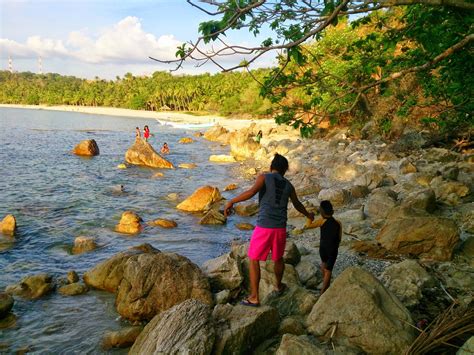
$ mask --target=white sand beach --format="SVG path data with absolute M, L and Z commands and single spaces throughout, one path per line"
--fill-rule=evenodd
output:
M 261 126 L 277 126 L 273 119 L 255 119 L 257 120 L 229 118 L 211 115 L 201 116 L 196 116 L 184 113 L 174 112 L 162 112 L 126 109 L 121 108 L 105 107 L 76 106 L 60 105 L 56 106 L 36 105 L 6 104 L 0 104 L 0 108 L 17 108 L 24 109 L 45 110 L 71 112 L 90 114 L 116 116 L 145 118 L 156 119 L 175 123 L 192 124 L 205 124 L 209 123 L 218 124 L 230 130 L 234 130 L 249 126 L 252 122 L 256 122 Z

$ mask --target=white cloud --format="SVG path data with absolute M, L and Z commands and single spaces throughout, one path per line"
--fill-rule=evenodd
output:
M 159 37 L 144 31 L 138 18 L 129 16 L 109 28 L 104 29 L 98 36 L 91 36 L 82 31 L 70 32 L 65 44 L 59 39 L 42 38 L 38 36 L 30 36 L 24 44 L 12 40 L 0 38 L 0 49 L 1 53 L 21 58 L 35 58 L 40 55 L 45 58 L 70 58 L 89 63 L 150 63 L 149 56 L 166 59 L 173 59 L 177 46 L 181 44 L 173 35 L 163 35 Z

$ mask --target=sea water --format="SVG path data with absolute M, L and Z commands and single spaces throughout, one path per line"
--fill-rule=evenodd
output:
M 237 230 L 233 224 L 242 220 L 235 216 L 226 226 L 204 226 L 197 224 L 201 216 L 177 211 L 177 202 L 166 198 L 171 193 L 177 193 L 181 201 L 200 186 L 211 185 L 221 189 L 229 183 L 250 184 L 233 175 L 235 164 L 217 164 L 208 162 L 209 154 L 226 154 L 229 148 L 198 138 L 193 144 L 178 144 L 181 137 L 191 137 L 193 132 L 161 126 L 155 121 L 147 119 L 107 116 L 55 111 L 0 108 L 0 219 L 10 213 L 16 216 L 18 228 L 14 241 L 0 235 L 0 291 L 28 275 L 46 272 L 57 278 L 64 277 L 69 270 L 75 270 L 80 274 L 118 252 L 142 243 L 149 243 L 160 250 L 180 253 L 199 265 L 205 261 L 228 251 L 230 243 L 234 240 L 248 239 L 250 233 Z M 38 300 L 26 300 L 16 297 L 13 311 L 17 318 L 16 327 L 0 330 L 0 353 L 26 348 L 36 353 L 101 353 L 100 340 L 105 331 L 119 329 L 127 324 L 114 309 L 114 295 L 101 291 L 90 291 L 84 295 L 67 297 L 55 292 Z M 166 170 L 132 166 L 126 169 L 118 169 L 117 165 L 124 162 L 124 154 L 135 138 L 135 126 L 142 128 L 148 124 L 153 135 L 149 142 L 158 150 L 165 141 L 172 151 L 167 157 L 176 167 L 181 163 L 196 163 L 198 168 Z M 158 218 L 174 219 L 179 225 L 174 229 L 147 228 L 137 236 L 127 236 L 113 231 L 121 215 L 126 210 L 135 211 L 146 221 Z M 76 236 L 88 236 L 96 238 L 100 248 L 92 252 L 72 256 L 70 249 Z M 71 152 L 75 145 L 85 139 L 96 139 L 101 155 L 92 158 L 75 156 Z M 232 197 L 242 189 L 222 194 L 226 197 Z M 153 177 L 158 170 L 164 173 L 163 177 Z M 120 192 L 120 185 L 124 185 L 124 192 Z

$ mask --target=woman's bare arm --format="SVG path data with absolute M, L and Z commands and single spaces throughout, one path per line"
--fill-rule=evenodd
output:
M 251 198 L 257 193 L 261 190 L 264 185 L 265 181 L 265 178 L 263 174 L 258 176 L 254 184 L 251 188 L 237 196 L 228 201 L 225 206 L 224 211 L 224 216 L 228 216 L 233 205 L 233 204 L 247 200 Z

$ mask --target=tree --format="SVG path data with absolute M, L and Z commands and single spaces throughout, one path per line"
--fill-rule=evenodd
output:
M 196 1 L 186 0 L 189 4 L 218 19 L 201 23 L 199 27 L 200 36 L 197 40 L 185 43 L 178 48 L 176 60 L 163 62 L 176 64 L 176 69 L 180 68 L 185 60 L 194 60 L 199 65 L 212 62 L 225 72 L 241 68 L 247 70 L 259 58 L 266 53 L 275 51 L 280 63 L 261 83 L 261 94 L 275 104 L 278 122 L 290 124 L 302 128 L 302 134 L 309 134 L 320 120 L 329 117 L 337 119 L 346 114 L 351 114 L 363 107 L 370 113 L 366 94 L 375 88 L 380 94 L 380 88 L 409 74 L 417 74 L 428 98 L 436 100 L 443 99 L 446 104 L 437 117 L 427 117 L 426 121 L 437 122 L 439 128 L 472 126 L 473 90 L 472 78 L 460 74 L 467 69 L 472 69 L 474 2 L 461 0 L 326 0 L 322 1 L 306 0 L 282 0 L 276 1 L 254 0 L 242 0 L 202 1 L 200 5 Z M 369 26 L 372 30 L 364 35 L 360 40 L 350 44 L 348 57 L 342 59 L 348 62 L 365 56 L 362 71 L 351 71 L 351 81 L 314 68 L 323 56 L 313 52 L 314 47 L 330 32 L 331 27 L 349 18 L 350 26 Z M 286 96 L 288 92 L 287 87 L 299 87 L 301 92 L 311 97 L 314 86 L 321 87 L 322 80 L 328 81 L 330 77 L 334 82 L 330 87 L 344 86 L 343 92 L 332 92 L 334 103 L 326 107 L 320 103 L 324 98 L 294 100 L 289 104 Z M 230 31 L 246 29 L 262 41 L 258 46 L 245 46 L 228 43 L 225 35 Z M 245 60 L 236 65 L 225 66 L 222 58 L 230 55 L 244 56 Z M 440 84 L 441 78 L 451 83 L 437 92 L 434 88 Z M 394 22 L 394 13 L 401 17 L 394 27 L 390 27 Z M 408 100 L 413 107 L 420 100 Z M 446 125 L 447 120 L 454 124 Z M 209 48 L 211 41 L 215 46 Z

